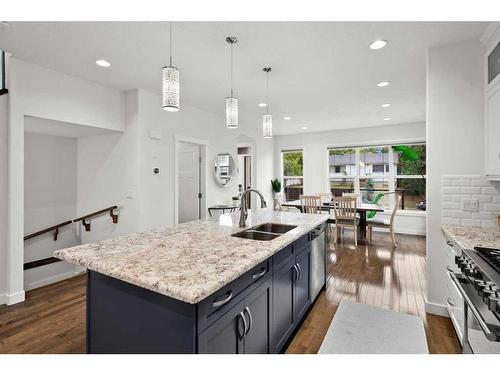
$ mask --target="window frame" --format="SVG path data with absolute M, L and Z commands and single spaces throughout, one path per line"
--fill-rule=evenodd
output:
M 302 180 L 302 194 L 304 193 L 305 181 L 304 176 L 305 172 L 304 159 L 304 147 L 285 147 L 280 149 L 280 179 L 282 186 L 282 191 L 286 200 L 289 200 L 286 198 L 285 185 L 285 178 L 297 178 Z M 284 153 L 293 153 L 296 152 L 302 152 L 302 176 L 284 176 Z
M 398 179 L 422 179 L 422 175 L 398 175 L 397 166 L 394 162 L 394 152 L 392 146 L 399 145 L 413 146 L 414 145 L 426 145 L 425 150 L 427 154 L 427 144 L 426 140 L 418 139 L 412 140 L 404 140 L 396 142 L 381 142 L 352 145 L 329 145 L 326 147 L 327 163 L 327 173 L 326 184 L 328 191 L 331 191 L 331 180 L 336 177 L 330 177 L 330 150 L 339 149 L 355 149 L 355 167 L 354 169 L 355 175 L 346 175 L 345 178 L 352 178 L 354 181 L 354 192 L 358 193 L 362 193 L 360 186 L 360 182 L 369 178 L 387 181 L 388 189 L 389 193 L 397 188 L 397 183 Z M 360 150 L 364 148 L 375 148 L 378 147 L 388 147 L 388 163 L 384 169 L 383 175 L 376 174 L 361 175 L 360 158 Z M 395 195 L 390 193 L 389 198 L 390 202 L 385 209 L 392 212 L 395 202 Z M 425 211 L 420 211 L 412 209 L 399 210 L 408 213 L 425 214 Z M 425 170 L 424 178 L 428 178 Z

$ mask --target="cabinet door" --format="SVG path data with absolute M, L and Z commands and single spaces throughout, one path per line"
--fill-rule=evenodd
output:
M 244 306 L 243 302 L 240 302 L 204 331 L 198 336 L 198 352 L 206 354 L 238 354 L 243 353 L 244 319 L 245 319 L 243 313 Z
M 311 246 L 309 245 L 306 250 L 300 253 L 296 258 L 296 264 L 299 271 L 298 277 L 295 283 L 294 314 L 294 320 L 297 324 L 307 310 L 311 302 L 310 289 L 310 266 Z
M 292 256 L 290 260 L 280 268 L 275 271 L 273 278 L 273 326 L 271 343 L 272 341 L 272 352 L 276 353 L 280 351 L 289 336 L 293 330 L 294 326 L 293 302 L 294 298 L 294 278 L 297 276 L 294 270 L 295 260 Z
M 244 302 L 245 304 L 244 311 L 248 324 L 248 330 L 244 340 L 244 350 L 245 354 L 265 354 L 269 353 L 270 349 L 271 310 L 272 302 L 272 279 L 270 278 L 245 298 Z
M 487 112 L 485 141 L 486 143 L 486 174 L 500 174 L 500 87 L 496 91 L 496 92 L 488 94 L 487 103 Z

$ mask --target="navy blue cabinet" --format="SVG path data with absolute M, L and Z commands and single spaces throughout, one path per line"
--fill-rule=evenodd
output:
M 293 309 L 294 301 L 294 280 L 296 276 L 295 265 L 295 258 L 292 256 L 283 266 L 274 272 L 273 283 L 273 313 L 272 348 L 273 353 L 279 352 L 294 329 L 294 313 Z
M 302 241 L 297 241 L 294 245 L 293 251 L 284 262 L 281 258 L 281 254 L 276 255 L 280 258 L 280 267 L 274 272 L 273 279 L 273 327 L 271 341 L 271 352 L 276 353 L 280 352 L 298 325 L 311 304 L 311 298 L 309 289 L 310 277 L 310 259 L 311 249 L 310 244 Z M 301 247 L 297 246 L 299 243 Z
M 269 345 L 271 322 L 271 309 L 272 281 L 269 279 L 254 290 L 247 296 L 228 311 L 218 320 L 199 335 L 198 344 L 198 352 L 206 354 L 240 354 L 244 353 L 255 354 L 264 354 L 269 353 Z
M 311 304 L 311 296 L 309 291 L 311 250 L 309 235 L 305 235 L 197 304 L 189 304 L 131 284 L 89 270 L 87 282 L 87 353 L 224 353 L 233 354 L 248 353 L 257 354 L 281 352 L 303 319 Z
M 311 303 L 310 288 L 310 264 L 311 248 L 309 244 L 300 254 L 296 256 L 296 267 L 299 272 L 295 282 L 294 316 L 294 321 L 297 322 L 302 318 L 307 311 Z

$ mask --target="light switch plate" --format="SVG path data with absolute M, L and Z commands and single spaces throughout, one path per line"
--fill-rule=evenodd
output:
M 462 211 L 479 211 L 479 201 L 478 199 L 468 198 L 463 198 L 462 201 Z

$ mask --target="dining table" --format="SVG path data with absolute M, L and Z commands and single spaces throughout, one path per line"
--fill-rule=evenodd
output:
M 367 212 L 373 211 L 374 212 L 384 212 L 384 207 L 378 204 L 370 203 L 362 203 L 356 205 L 356 211 L 359 215 L 360 218 L 358 228 L 358 244 L 364 245 L 367 244 L 366 236 L 367 230 Z M 293 200 L 286 202 L 282 203 L 282 206 L 287 207 L 293 207 L 299 209 L 302 213 L 302 206 L 300 200 Z M 322 204 L 319 208 L 322 211 L 326 211 L 329 213 L 332 208 L 333 210 L 333 201 L 329 201 Z

